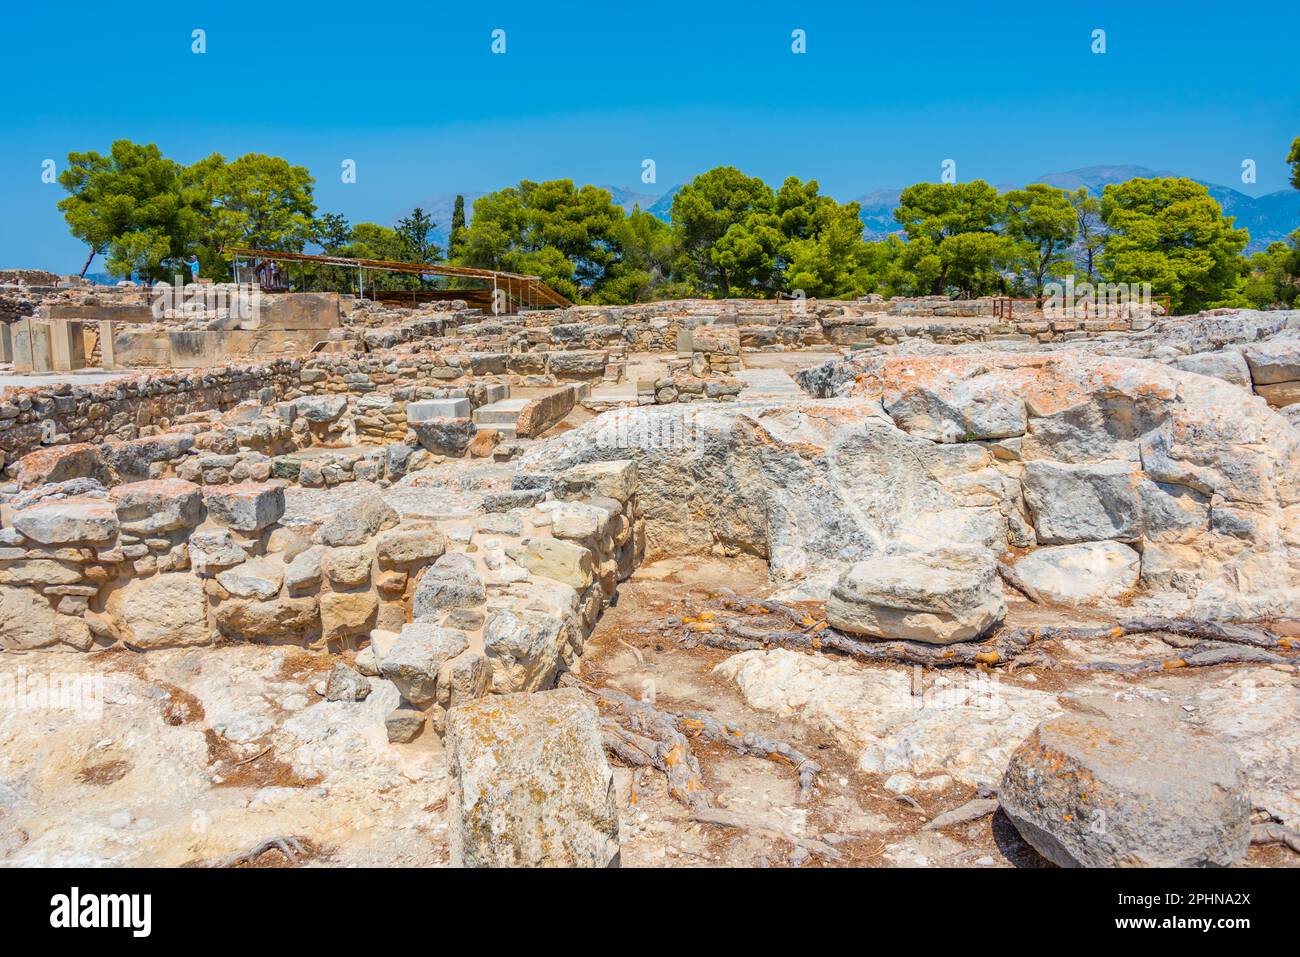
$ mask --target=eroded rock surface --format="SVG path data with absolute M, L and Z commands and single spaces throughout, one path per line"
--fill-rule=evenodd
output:
M 607 867 L 619 864 L 618 813 L 612 777 L 602 746 L 597 711 L 584 694 L 571 688 L 538 693 L 492 696 L 452 710 L 448 719 L 447 743 L 451 776 L 451 861 L 456 866 L 536 866 Z

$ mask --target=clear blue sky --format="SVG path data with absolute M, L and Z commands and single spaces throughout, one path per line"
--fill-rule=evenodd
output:
M 789 174 L 815 179 L 842 201 L 874 189 L 937 179 L 943 159 L 956 159 L 960 178 L 1013 184 L 1046 172 L 1102 163 L 1129 163 L 1167 169 L 1257 194 L 1285 188 L 1287 147 L 1300 132 L 1299 9 L 1295 0 L 1059 3 L 851 2 L 440 3 L 319 0 L 313 4 L 137 3 L 14 3 L 5 10 L 6 75 L 0 95 L 4 145 L 0 152 L 0 264 L 77 271 L 85 255 L 54 208 L 62 188 L 40 183 L 41 161 L 53 157 L 62 169 L 69 150 L 106 149 L 116 137 L 157 143 L 168 156 L 189 163 L 216 150 L 230 158 L 249 151 L 277 154 L 313 170 L 319 209 L 389 224 L 413 204 L 446 193 L 487 191 L 529 177 L 639 186 L 642 159 L 655 159 L 660 190 L 724 162 L 776 183 Z M 1258 184 L 1240 185 L 1242 159 L 1258 161 Z M 806 30 L 807 54 L 791 54 L 791 30 Z M 489 52 L 494 28 L 506 29 L 507 54 Z M 343 159 L 357 161 L 357 183 L 339 182 Z M 191 30 L 206 30 L 207 53 L 191 53 Z M 1091 32 L 1106 30 L 1107 53 L 1092 54 Z

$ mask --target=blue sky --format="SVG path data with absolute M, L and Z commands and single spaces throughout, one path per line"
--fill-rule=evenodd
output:
M 1259 194 L 1286 187 L 1288 145 L 1300 132 L 1300 86 L 1295 71 L 1300 9 L 1294 1 L 1226 5 L 1206 2 L 996 3 L 869 3 L 362 3 L 321 0 L 310 5 L 136 2 L 129 4 L 17 4 L 5 10 L 7 75 L 1 90 L 0 265 L 78 271 L 85 256 L 55 208 L 62 188 L 41 183 L 41 161 L 53 157 L 62 169 L 69 150 L 106 149 L 116 137 L 154 143 L 182 163 L 219 151 L 229 158 L 251 151 L 277 154 L 313 170 L 318 208 L 386 224 L 423 199 L 459 191 L 480 192 L 528 179 L 563 177 L 657 191 L 725 162 L 778 184 L 787 174 L 814 179 L 843 201 L 874 189 L 938 179 L 943 159 L 956 159 L 959 178 L 1016 184 L 1043 173 L 1108 162 L 1163 168 Z M 639 186 L 644 158 L 656 160 L 658 184 Z M 1239 183 L 1244 158 L 1258 161 L 1257 185 Z M 791 53 L 791 30 L 806 30 L 807 54 Z M 505 29 L 507 53 L 491 54 L 491 30 Z M 356 160 L 357 183 L 339 182 L 342 160 Z M 1092 30 L 1106 30 L 1107 53 L 1090 52 Z M 191 53 L 193 29 L 206 30 L 207 53 Z

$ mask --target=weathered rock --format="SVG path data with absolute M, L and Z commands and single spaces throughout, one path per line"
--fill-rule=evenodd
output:
M 224 601 L 215 609 L 214 616 L 221 631 L 228 636 L 257 641 L 301 643 L 320 630 L 320 612 L 316 596 L 295 598 L 282 597 L 269 601 L 234 599 Z
M 1072 713 L 1045 722 L 1013 753 L 999 791 L 999 804 L 1023 836 L 1041 854 L 1061 866 L 1151 866 L 1174 867 L 1234 865 L 1245 856 L 1249 841 L 1251 798 L 1236 753 L 1211 739 L 1195 736 L 1169 719 L 1148 716 L 1141 719 Z
M 610 513 L 604 509 L 582 502 L 557 502 L 546 504 L 555 506 L 545 510 L 552 522 L 552 534 L 558 538 L 582 542 L 595 539 L 607 532 L 611 519 Z
M 303 550 L 293 558 L 285 568 L 284 580 L 287 587 L 292 591 L 315 587 L 320 582 L 322 573 L 322 562 L 326 549 L 322 546 L 316 545 Z
M 451 609 L 479 606 L 487 599 L 484 583 L 471 559 L 463 553 L 447 553 L 438 559 L 421 577 L 414 592 L 411 615 L 418 621 L 429 620 Z
M 481 697 L 486 694 L 491 684 L 492 670 L 485 656 L 470 651 L 466 651 L 452 659 L 444 668 L 447 673 L 445 679 L 440 676 L 438 687 L 439 702 L 446 707 L 453 707 Z M 446 680 L 445 697 L 443 684 Z
M 1256 393 L 1268 402 L 1270 406 L 1280 409 L 1293 406 L 1300 403 L 1300 380 L 1296 381 L 1260 384 L 1255 386 Z
M 29 489 L 43 484 L 81 478 L 91 478 L 104 479 L 106 470 L 97 445 L 86 443 L 74 443 L 47 447 L 31 452 L 19 459 L 17 466 L 17 480 L 20 488 Z
M 197 575 L 214 576 L 219 570 L 240 564 L 247 559 L 248 554 L 237 542 L 229 530 L 222 528 L 195 532 L 189 538 L 188 547 L 191 566 Z
M 494 450 L 501 440 L 501 435 L 499 431 L 492 429 L 478 429 L 468 445 L 467 450 L 472 458 L 483 458 L 491 456 Z
M 438 676 L 443 664 L 468 649 L 468 638 L 461 632 L 418 622 L 404 625 L 394 645 L 382 656 L 379 664 L 381 676 L 395 684 L 405 699 L 420 707 L 426 707 L 436 701 Z
M 426 715 L 420 710 L 409 704 L 403 704 L 389 713 L 385 719 L 385 727 L 389 743 L 409 743 L 417 738 L 425 726 L 427 719 Z
M 378 605 L 378 598 L 374 592 L 367 590 L 344 592 L 323 592 L 319 597 L 322 638 L 327 641 L 343 641 L 366 635 L 374 626 Z
M 1134 464 L 1126 462 L 1109 462 L 1072 465 L 1046 461 L 1026 462 L 1023 481 L 1024 497 L 1031 511 L 1038 540 L 1045 544 L 1063 544 L 1086 541 L 1134 541 L 1140 537 L 1142 528 L 1137 493 L 1140 478 Z
M 152 464 L 164 462 L 175 462 L 195 446 L 195 437 L 187 432 L 173 432 L 159 435 L 143 437 L 106 445 L 103 453 L 108 463 L 122 481 L 128 482 L 150 478 Z
M 833 588 L 826 605 L 827 620 L 840 631 L 880 638 L 910 640 L 941 644 L 976 638 L 1005 617 L 1006 609 L 992 556 L 982 553 L 950 553 L 945 560 L 932 555 L 886 555 L 853 565 Z
M 117 517 L 122 529 L 137 534 L 151 534 L 178 529 L 197 527 L 204 518 L 203 496 L 201 487 L 194 483 L 177 479 L 139 481 L 118 486 L 110 490 L 108 498 L 116 504 Z
M 1118 599 L 1136 587 L 1139 577 L 1141 558 L 1131 547 L 1115 542 L 1096 542 L 1083 544 L 1043 547 L 1025 556 L 1016 563 L 1015 570 L 1022 579 L 1048 600 L 1066 603 L 1084 603 Z
M 447 746 L 452 782 L 449 804 L 451 858 L 454 866 L 516 866 L 607 867 L 619 863 L 618 812 L 612 773 L 605 759 L 596 709 L 579 690 L 564 689 L 545 693 L 492 696 L 452 709 L 448 716 Z
M 435 454 L 457 457 L 464 455 L 477 430 L 473 421 L 468 418 L 435 417 L 427 420 L 410 423 L 410 427 L 422 448 Z
M 357 702 L 365 700 L 372 691 L 371 684 L 365 677 L 343 663 L 335 665 L 327 681 L 325 697 L 327 701 Z
M 1251 378 L 1256 386 L 1269 384 L 1300 381 L 1300 338 L 1288 337 L 1251 345 L 1244 350 L 1244 358 L 1249 367 Z
M 1054 695 L 1015 685 L 976 671 L 948 670 L 929 687 L 919 689 L 909 669 L 865 666 L 844 658 L 775 649 L 735 653 L 714 668 L 714 674 L 734 680 L 748 705 L 782 718 L 797 717 L 799 721 L 836 739 L 851 753 L 858 753 L 858 769 L 871 774 L 907 774 L 921 782 L 942 774 L 960 783 L 981 787 L 997 787 L 1012 752 L 1042 721 L 1061 712 Z
M 318 530 L 314 539 L 321 544 L 334 547 L 361 545 L 378 532 L 395 527 L 400 520 L 396 512 L 377 495 L 371 495 L 340 510 Z
M 279 592 L 284 579 L 284 564 L 276 557 L 263 557 L 253 559 L 218 573 L 216 577 L 219 584 L 232 595 L 239 598 L 253 598 L 265 600 L 275 597 Z
M 446 550 L 446 537 L 432 525 L 420 526 L 402 525 L 381 535 L 376 543 L 376 554 L 381 563 L 397 565 L 426 564 L 440 557 Z
M 914 382 L 902 377 L 894 388 L 885 391 L 884 404 L 886 410 L 902 430 L 911 434 L 938 442 L 957 442 L 1006 438 L 1023 435 L 1027 428 L 1027 415 L 1024 400 L 1013 391 L 1008 391 L 999 371 L 985 372 L 968 379 Z
M 60 638 L 55 629 L 56 613 L 49 600 L 31 588 L 0 584 L 0 650 L 28 650 L 50 646 L 58 643 Z
M 507 555 L 521 566 L 534 574 L 545 576 L 564 583 L 580 591 L 586 588 L 593 580 L 592 552 L 580 545 L 554 538 L 529 538 L 521 542 L 519 546 L 506 549 Z
M 94 498 L 105 498 L 108 493 L 104 486 L 98 479 L 86 477 L 41 485 L 29 490 L 21 492 L 11 498 L 8 503 L 16 511 L 47 500 L 64 499 L 77 497 Z
M 1182 370 L 1214 377 L 1248 389 L 1252 386 L 1251 374 L 1246 362 L 1241 353 L 1233 350 L 1198 353 L 1178 358 L 1172 365 Z
M 294 403 L 295 413 L 311 423 L 324 424 L 334 422 L 342 416 L 347 407 L 347 395 L 311 395 L 299 397 Z
M 485 654 L 492 671 L 492 688 L 499 693 L 537 691 L 551 686 L 563 662 L 564 650 L 569 641 L 568 630 L 562 618 L 539 611 L 519 609 L 494 611 L 487 619 L 483 637 Z
M 81 543 L 100 545 L 110 543 L 118 536 L 119 524 L 116 509 L 112 503 L 103 499 L 85 498 L 71 498 L 44 502 L 16 512 L 13 517 L 13 526 L 28 538 L 45 545 L 63 545 Z
M 201 579 L 187 572 L 175 572 L 130 580 L 109 595 L 105 608 L 117 636 L 131 646 L 144 649 L 207 644 L 212 640 L 207 621 L 207 604 Z
M 372 552 L 362 547 L 342 547 L 325 550 L 321 565 L 323 573 L 333 586 L 340 588 L 349 588 L 362 586 L 369 583 L 372 563 Z
M 570 468 L 554 476 L 551 489 L 557 499 L 572 499 L 601 497 L 612 498 L 624 503 L 635 493 L 637 486 L 637 473 L 635 463 L 630 459 L 588 463 Z
M 210 518 L 219 524 L 239 531 L 255 532 L 274 524 L 283 516 L 285 509 L 284 489 L 282 485 L 271 483 L 244 483 L 224 486 L 210 487 L 206 490 L 205 501 Z

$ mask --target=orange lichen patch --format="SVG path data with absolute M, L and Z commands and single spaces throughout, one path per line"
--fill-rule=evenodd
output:
M 1022 397 L 1033 415 L 1051 415 L 1087 402 L 1099 394 L 1107 394 L 1133 405 L 1170 403 L 1178 398 L 1176 383 L 1150 377 L 1162 374 L 1155 368 L 1137 367 L 1132 363 L 1087 356 L 985 355 L 977 356 L 897 357 L 885 360 L 881 374 L 885 395 L 899 395 L 918 388 L 942 392 L 965 380 L 986 378 L 990 391 Z
M 1186 667 L 1186 662 L 1182 659 L 1173 659 L 1163 663 L 1161 667 L 1165 670 L 1169 670 Z
M 1001 655 L 996 651 L 986 651 L 975 654 L 975 661 L 982 664 L 995 664 L 1001 660 Z

